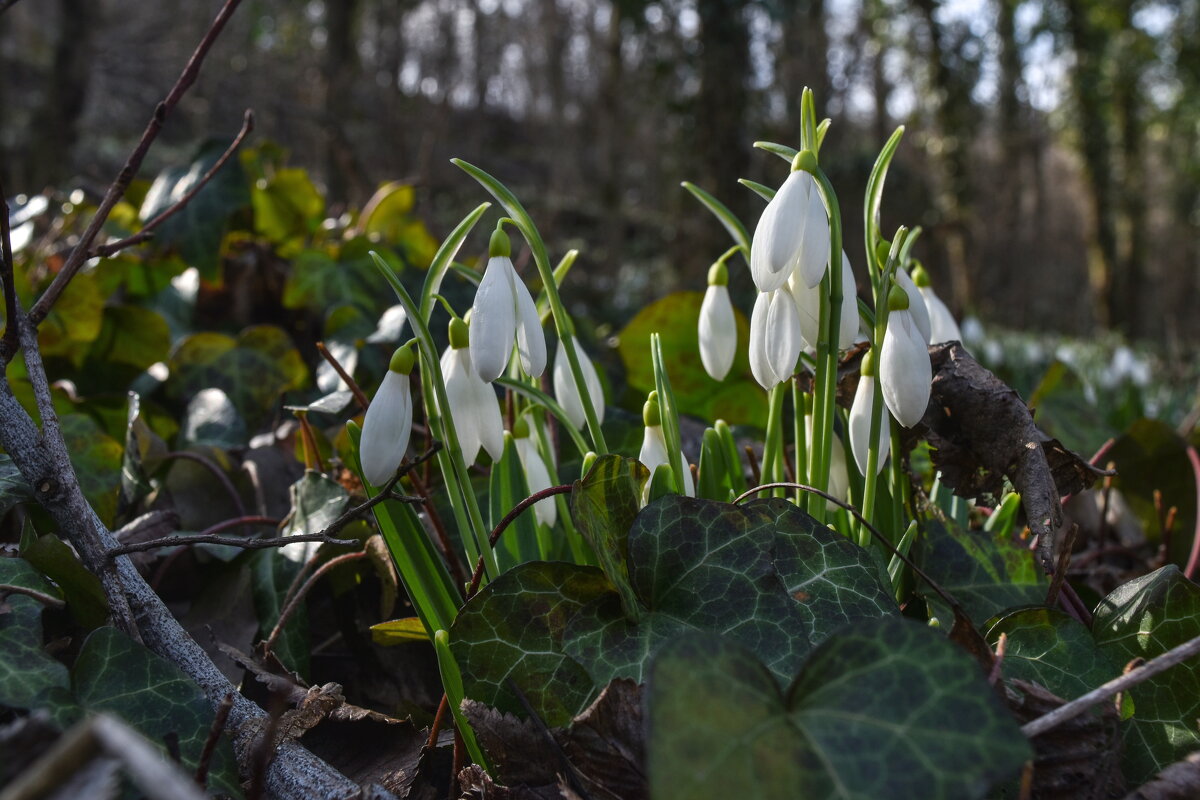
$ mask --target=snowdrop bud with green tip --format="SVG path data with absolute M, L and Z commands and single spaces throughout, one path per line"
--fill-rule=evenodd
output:
M 649 471 L 652 476 L 659 466 L 670 463 L 666 447 L 665 437 L 661 424 L 661 414 L 657 392 L 652 390 L 643 408 L 643 418 L 645 426 L 643 441 L 638 459 Z M 681 462 L 683 466 L 683 474 L 680 479 L 684 494 L 690 497 L 695 497 L 695 490 L 687 460 L 681 455 Z M 649 480 L 643 490 L 642 503 L 647 502 L 650 489 Z
M 552 374 L 555 396 L 573 425 L 578 429 L 582 429 L 586 423 L 586 412 L 576 384 L 572 376 L 562 337 L 560 338 L 557 347 Z M 599 376 L 593 363 L 580 346 L 578 340 L 573 334 L 569 336 L 576 353 L 589 397 L 598 422 L 603 422 L 605 407 L 603 388 Z
M 908 292 L 894 283 L 888 295 L 889 312 L 886 332 L 880 354 L 879 373 L 884 402 L 894 418 L 906 427 L 912 428 L 923 418 L 931 392 L 932 369 L 925 339 L 914 320 Z
M 819 283 L 829 262 L 831 243 L 828 217 L 815 179 L 811 173 L 816 167 L 816 156 L 808 151 L 800 151 L 793 160 L 792 171 L 765 209 L 754 232 L 751 248 L 751 274 L 759 292 L 772 291 L 781 287 L 793 273 L 798 273 L 805 286 L 812 287 Z
M 867 474 L 872 408 L 875 401 L 875 352 L 872 348 L 864 355 L 860 368 L 860 377 L 854 399 L 848 416 L 851 451 L 861 474 Z M 877 449 L 876 475 L 881 471 L 890 449 L 889 422 L 886 409 L 881 414 L 880 426 L 876 442 Z
M 896 283 L 904 290 L 908 297 L 909 303 L 908 309 L 926 344 L 930 344 L 931 336 L 930 316 L 922 296 L 912 279 L 904 269 L 899 267 L 895 270 L 894 277 Z
M 918 264 L 914 270 L 912 277 L 915 285 L 920 293 L 928 312 L 930 323 L 930 344 L 937 344 L 952 341 L 962 341 L 962 334 L 958 325 L 945 303 L 937 296 L 932 287 L 930 277 L 922 265 Z
M 539 316 L 531 294 L 516 272 L 511 260 L 511 244 L 507 235 L 499 227 L 493 232 L 489 246 L 489 260 L 475 297 L 471 312 L 473 331 L 470 347 L 472 363 L 481 379 L 489 383 L 499 377 L 507 366 L 515 340 L 523 370 L 532 377 L 540 377 L 546 366 L 546 347 Z
M 410 384 L 410 374 L 416 361 L 411 342 L 396 350 L 391 359 L 389 369 L 365 414 L 361 438 L 360 457 L 364 477 L 372 485 L 381 486 L 393 477 L 407 450 L 412 426 L 412 402 Z
M 721 381 L 728 374 L 736 354 L 737 340 L 736 321 L 728 290 L 728 271 L 724 262 L 718 262 L 711 267 L 708 274 L 708 286 L 700 310 L 698 328 L 701 360 L 706 371 L 714 380 Z
M 503 422 L 497 397 L 489 384 L 480 379 L 472 365 L 469 343 L 470 335 L 467 323 L 456 317 L 449 323 L 449 345 L 440 359 L 450 415 L 453 420 L 464 461 L 468 466 L 474 463 L 482 446 L 495 461 L 503 455 Z

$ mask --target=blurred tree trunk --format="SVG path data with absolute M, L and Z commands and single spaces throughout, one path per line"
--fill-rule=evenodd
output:
M 822 116 L 830 101 L 832 92 L 827 65 L 829 41 L 825 25 L 826 20 L 824 0 L 783 0 L 780 4 L 782 17 L 780 46 L 777 75 L 785 93 L 788 123 L 792 138 L 798 146 L 800 126 L 800 106 L 802 89 L 806 86 L 813 90 L 817 104 L 818 116 Z
M 352 191 L 364 189 L 363 180 L 354 155 L 352 145 L 345 131 L 353 113 L 353 93 L 355 80 L 359 74 L 356 44 L 355 24 L 360 0 L 325 0 L 325 22 L 327 37 L 325 50 L 324 71 L 325 93 L 323 115 L 325 147 L 325 168 L 328 199 L 336 203 L 347 201 Z
M 1021 181 L 1014 178 L 1021 172 L 1028 139 L 1025 127 L 1024 112 L 1018 97 L 1018 88 L 1022 82 L 1022 58 L 1015 32 L 1015 13 L 1020 0 L 995 0 L 997 27 L 999 74 L 997 118 L 997 135 L 1000 143 L 1001 165 L 1001 176 L 1008 176 L 1007 180 L 1000 180 L 1001 201 L 1000 205 L 1001 213 L 999 222 L 1001 229 L 1019 236 L 1021 230 L 1020 197 Z
M 937 131 L 930 153 L 935 173 L 935 202 L 941 221 L 932 233 L 944 249 L 951 280 L 952 306 L 958 310 L 971 306 L 974 300 L 972 273 L 967 258 L 969 247 L 969 228 L 972 200 L 969 145 L 972 137 L 971 81 L 962 75 L 955 75 L 950 56 L 943 43 L 943 32 L 935 17 L 941 0 L 915 0 L 915 4 L 927 27 L 929 47 L 925 55 L 931 83 L 930 102 Z
M 612 2 L 610 10 L 605 38 L 596 43 L 602 46 L 603 74 L 597 97 L 598 105 L 596 111 L 599 159 L 599 197 L 604 226 L 600 256 L 612 264 L 620 263 L 625 231 L 622 206 L 623 178 L 622 170 L 623 152 L 621 143 L 624 126 L 624 106 L 622 98 L 626 78 L 621 45 L 622 16 L 620 3 Z
M 1118 261 L 1106 300 L 1113 325 L 1132 337 L 1152 333 L 1141 310 L 1145 280 L 1146 225 L 1143 153 L 1144 123 L 1139 85 L 1142 61 L 1139 50 L 1139 35 L 1133 25 L 1133 0 L 1121 0 L 1121 29 L 1116 38 L 1116 50 L 1113 107 L 1121 153 L 1120 168 L 1121 189 L 1119 193 Z
M 860 17 L 864 40 L 870 43 L 868 51 L 874 108 L 873 124 L 875 145 L 881 147 L 892 133 L 891 119 L 887 106 L 893 89 L 885 73 L 885 60 L 889 45 L 885 32 L 888 26 L 887 8 L 881 0 L 865 0 Z
M 58 0 L 58 28 L 49 78 L 44 101 L 34 114 L 25 177 L 27 186 L 34 191 L 67 178 L 72 167 L 71 153 L 79 137 L 78 124 L 86 101 L 90 62 L 91 34 L 99 15 L 94 3 L 87 0 Z

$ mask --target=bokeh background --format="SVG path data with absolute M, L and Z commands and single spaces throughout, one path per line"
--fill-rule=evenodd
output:
M 143 175 L 189 159 L 210 136 L 229 141 L 248 106 L 257 113 L 256 141 L 276 141 L 324 187 L 331 212 L 361 206 L 383 180 L 403 180 L 417 187 L 417 210 L 437 237 L 484 197 L 447 159 L 460 155 L 507 181 L 530 208 L 555 253 L 580 247 L 573 299 L 617 325 L 650 299 L 673 288 L 702 289 L 706 267 L 729 245 L 718 224 L 678 184 L 689 179 L 721 198 L 752 226 L 763 204 L 737 178 L 776 184 L 786 175 L 783 162 L 750 146 L 757 138 L 796 144 L 800 88 L 815 89 L 819 113 L 834 120 L 821 157 L 842 198 L 850 260 L 862 264 L 861 197 L 866 176 L 882 142 L 899 123 L 908 127 L 884 197 L 885 230 L 904 223 L 925 228 L 917 252 L 953 309 L 1008 328 L 1090 335 L 1106 329 L 1153 343 L 1168 360 L 1194 358 L 1200 307 L 1200 16 L 1196 0 L 555 0 L 246 0 L 148 160 Z M 79 187 L 97 193 L 108 183 L 219 6 L 214 1 L 12 0 L 0 19 L 0 174 L 9 195 Z

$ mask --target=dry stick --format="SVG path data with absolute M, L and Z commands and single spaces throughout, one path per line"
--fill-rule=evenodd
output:
M 1000 681 L 1002 670 L 1002 665 L 1006 654 L 1008 637 L 1007 634 L 1002 632 L 999 636 L 994 652 L 994 659 L 992 669 L 987 679 L 990 686 L 994 686 Z
M 254 127 L 253 112 L 248 108 L 244 113 L 243 124 L 237 136 L 214 164 L 187 193 L 174 203 L 147 222 L 139 232 L 119 241 L 97 246 L 92 249 L 90 256 L 108 257 L 120 251 L 152 238 L 154 230 L 180 211 L 191 202 L 194 198 L 213 178 L 237 150 Z
M 26 587 L 9 584 L 0 584 L 0 598 L 10 594 L 18 594 L 27 596 L 37 601 L 46 606 L 57 609 L 65 608 L 66 602 L 51 595 L 34 590 Z
M 1187 578 L 1195 580 L 1197 574 L 1197 570 L 1200 565 L 1200 514 L 1196 514 L 1195 527 L 1193 537 L 1193 544 L 1184 573 Z M 1200 499 L 1200 456 L 1195 447 L 1189 445 L 1186 450 L 1194 474 L 1196 496 Z
M 432 750 L 436 745 L 441 728 L 444 723 L 446 715 L 449 709 L 448 697 L 444 692 L 431 727 L 430 734 L 427 741 L 426 748 Z
M 496 526 L 489 536 L 489 547 L 494 547 L 506 528 L 523 512 L 541 500 L 560 494 L 571 493 L 573 485 L 567 484 L 547 488 L 528 497 L 518 503 Z M 484 570 L 484 555 L 481 554 L 473 573 L 467 593 L 467 600 L 471 599 L 478 591 Z
M 11 247 L 11 232 L 9 218 L 10 211 L 6 198 L 6 189 L 0 181 L 0 260 L 0 287 L 3 291 L 5 300 L 5 318 L 6 322 L 2 340 L 0 344 L 0 364 L 6 365 L 19 347 L 19 335 L 14 263 Z
M 1045 602 L 1045 606 L 1053 608 L 1058 599 L 1069 568 L 1073 547 L 1078 534 L 1078 525 L 1072 524 L 1061 550 L 1055 572 L 1051 577 L 1051 581 Z
M 198 762 L 194 777 L 197 784 L 202 787 L 206 787 L 211 760 L 227 723 L 228 717 L 233 705 L 233 695 L 229 692 L 218 706 Z
M 365 394 L 352 377 L 330 352 L 322 341 L 317 341 L 316 346 L 319 353 L 334 370 L 351 391 L 361 408 L 366 409 L 369 405 L 369 401 Z
M 264 652 L 271 652 L 276 641 L 281 633 L 284 626 L 294 613 L 306 595 L 315 585 L 320 578 L 341 564 L 367 557 L 367 552 L 363 550 L 337 556 L 324 564 L 314 572 L 287 603 L 264 644 Z
M 1200 653 L 1200 635 L 1148 661 L 1143 665 L 1111 681 L 1022 726 L 1022 733 L 1029 738 L 1037 736 L 1082 713 L 1091 707 L 1166 670 Z
M 88 258 L 95 240 L 113 209 L 122 197 L 137 173 L 148 150 L 158 135 L 167 117 L 196 79 L 203 61 L 220 33 L 240 3 L 240 0 L 226 1 L 188 61 L 176 82 L 167 95 L 156 107 L 139 142 L 107 191 L 91 221 L 51 284 L 30 309 L 29 318 L 34 327 L 40 324 L 56 301 L 60 298 L 69 283 Z

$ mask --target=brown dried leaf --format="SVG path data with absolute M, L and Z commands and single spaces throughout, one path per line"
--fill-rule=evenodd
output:
M 565 732 L 557 731 L 556 736 L 564 751 L 587 785 L 587 789 L 593 797 L 614 797 L 623 800 L 640 800 L 649 796 L 645 765 L 645 741 L 640 686 L 630 679 L 618 679 L 611 682 L 594 702 L 577 717 Z
M 1168 767 L 1162 771 L 1152 780 L 1127 795 L 1125 800 L 1192 800 L 1200 796 L 1200 752 L 1190 754 L 1187 758 Z

